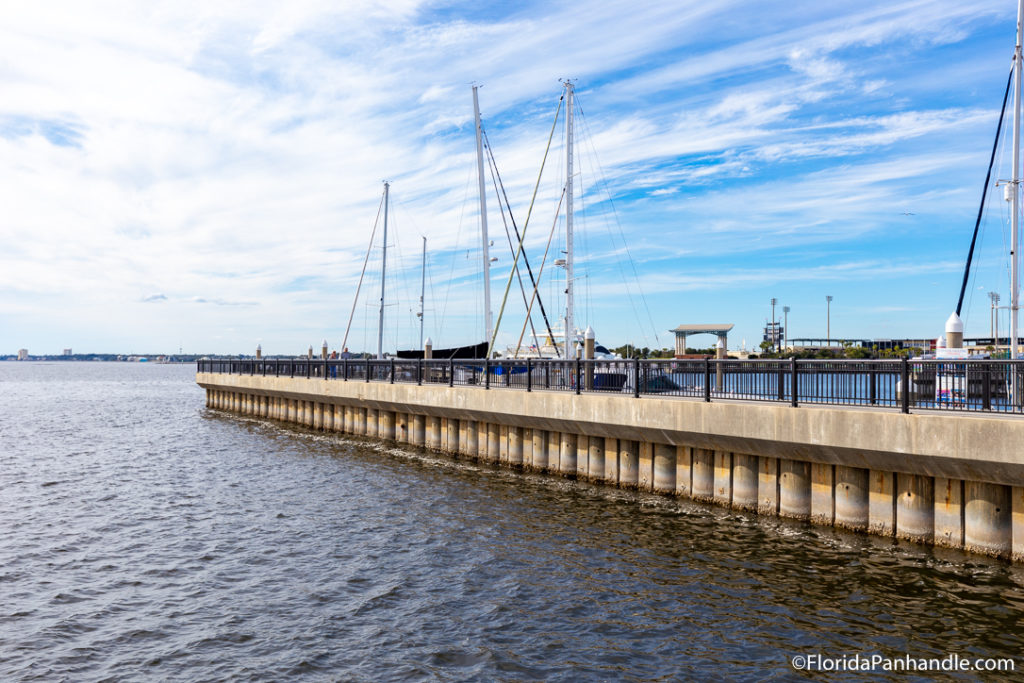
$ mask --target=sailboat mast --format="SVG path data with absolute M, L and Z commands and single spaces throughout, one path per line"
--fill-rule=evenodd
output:
M 424 347 L 424 308 L 425 286 L 425 274 L 426 246 L 427 240 L 425 236 L 423 236 L 423 246 L 421 272 L 421 285 L 420 308 L 419 314 L 420 322 L 420 341 L 419 348 L 421 351 Z
M 492 319 L 490 285 L 490 269 L 489 246 L 485 192 L 485 182 L 482 147 L 482 128 L 478 102 L 478 86 L 472 86 L 475 124 L 478 172 L 481 236 L 483 267 L 484 293 L 485 341 L 491 349 L 492 333 Z
M 574 316 L 574 282 L 573 267 L 574 263 L 573 232 L 573 127 L 574 104 L 573 99 L 574 94 L 572 81 L 566 80 L 564 84 L 566 91 L 566 164 L 567 168 L 566 191 L 566 318 L 564 334 L 565 356 L 569 361 L 576 358 Z
M 384 210 L 383 233 L 383 249 L 381 273 L 381 287 L 378 332 L 377 359 L 383 359 L 383 334 L 384 318 L 385 296 L 385 285 L 387 242 L 388 213 L 389 197 L 389 184 L 386 180 L 384 183 Z
M 1011 294 L 1010 311 L 1011 315 L 1009 348 L 1011 359 L 1017 359 L 1018 319 L 1019 258 L 1018 253 L 1020 198 L 1020 146 L 1022 71 L 1022 42 L 1024 42 L 1024 0 L 1019 0 L 1018 10 L 1016 40 L 1014 55 L 1014 108 L 1013 131 L 1013 169 L 1011 182 L 1012 190 L 1011 254 Z M 1013 398 L 1017 401 L 1016 373 L 1013 373 Z

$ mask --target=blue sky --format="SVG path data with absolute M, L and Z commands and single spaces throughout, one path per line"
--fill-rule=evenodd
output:
M 680 324 L 735 323 L 729 347 L 756 347 L 774 296 L 789 308 L 790 337 L 825 336 L 825 295 L 832 295 L 831 335 L 862 338 L 937 336 L 954 307 L 1013 49 L 1016 10 L 1011 2 L 759 3 L 747 2 L 451 3 L 397 2 L 86 4 L 8 5 L 0 36 L 0 353 L 78 351 L 240 353 L 297 353 L 324 340 L 340 346 L 385 180 L 392 181 L 386 349 L 416 347 L 421 235 L 429 239 L 426 332 L 439 347 L 479 342 L 483 328 L 470 83 L 478 83 L 484 122 L 518 225 L 523 225 L 560 92 L 559 78 L 574 78 L 582 113 L 577 161 L 577 319 L 608 345 L 672 346 L 670 329 Z M 1008 210 L 1000 189 L 992 195 L 964 313 L 967 336 L 989 334 L 989 290 L 1008 300 Z M 539 269 L 565 171 L 559 128 L 526 238 L 528 256 Z M 375 348 L 380 248 L 372 253 L 348 346 Z M 492 286 L 496 313 L 512 261 L 493 192 L 488 201 L 495 261 Z M 516 340 L 524 320 L 522 295 L 514 288 L 499 336 L 500 345 Z M 550 313 L 557 316 L 563 285 L 546 277 L 539 290 Z M 1009 177 L 1009 139 L 1001 146 L 996 179 Z

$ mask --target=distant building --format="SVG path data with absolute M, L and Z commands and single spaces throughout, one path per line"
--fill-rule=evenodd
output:
M 67 348 L 63 349 L 63 356 L 72 356 L 72 349 L 70 348 Z
M 780 349 L 784 331 L 780 322 L 770 322 L 765 325 L 763 333 L 763 341 L 770 343 L 770 348 L 775 349 Z
M 20 361 L 29 359 L 28 358 L 28 350 L 26 349 L 19 349 L 18 352 L 18 360 Z

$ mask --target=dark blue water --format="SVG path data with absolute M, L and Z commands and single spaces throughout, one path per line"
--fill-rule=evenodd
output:
M 320 435 L 207 410 L 191 366 L 119 364 L 22 364 L 0 362 L 0 680 L 384 680 L 766 680 L 796 677 L 789 658 L 796 654 L 1018 657 L 1024 643 L 1024 570 L 1003 562 L 722 510 L 715 507 L 500 469 L 357 439 Z

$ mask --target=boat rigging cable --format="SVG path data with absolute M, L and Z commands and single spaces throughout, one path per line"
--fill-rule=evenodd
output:
M 485 131 L 483 131 L 485 146 L 487 150 L 496 187 L 495 190 L 501 200 L 503 198 L 502 215 L 504 223 L 504 206 L 508 207 L 509 216 L 517 241 L 521 241 L 521 236 L 513 215 L 510 203 L 494 158 L 492 149 Z M 554 340 L 554 335 L 541 298 L 536 296 L 543 320 L 549 336 Z M 523 258 L 533 290 L 537 291 L 539 277 L 535 278 L 526 253 L 524 251 Z M 523 294 L 524 304 L 527 304 L 527 319 L 536 340 L 536 334 L 529 311 L 531 306 L 527 303 L 525 289 L 517 267 L 517 274 Z M 511 251 L 514 253 L 514 248 L 507 223 L 505 229 Z
M 384 205 L 384 196 L 382 195 L 381 202 L 378 208 L 377 216 L 375 220 L 368 246 L 356 292 L 342 344 L 342 350 L 347 349 L 347 339 L 348 339 L 361 288 L 364 278 L 374 239 L 379 222 L 382 209 Z
M 957 316 L 960 316 L 968 280 L 977 238 L 981 221 L 990 180 L 1005 114 L 1013 76 L 1012 68 L 1007 83 L 998 124 L 987 173 L 985 178 L 981 200 L 970 246 L 956 311 Z
M 524 224 L 522 233 L 509 275 L 498 316 L 489 344 L 487 358 L 491 357 L 494 350 L 494 342 L 504 311 L 514 272 L 518 264 L 519 257 L 523 250 L 524 241 L 541 181 L 544 169 L 564 99 L 564 93 L 559 99 L 558 105 L 543 157 L 542 162 Z
M 508 224 L 510 218 L 515 225 L 510 204 L 507 206 L 509 215 L 507 219 L 505 213 L 507 202 L 507 196 L 503 201 L 499 188 L 498 177 L 495 162 L 493 156 L 486 140 L 486 134 L 482 132 L 485 139 L 484 146 L 488 153 L 488 161 L 495 192 L 499 199 L 499 208 L 510 251 L 514 256 L 515 250 Z M 515 271 L 516 277 L 518 282 L 524 305 L 527 305 L 527 299 L 524 282 L 521 273 L 521 269 L 516 266 Z M 531 318 L 526 319 L 535 335 L 535 329 Z M 532 282 L 535 288 L 536 283 Z M 524 260 L 526 255 L 524 252 Z
M 594 145 L 593 137 L 590 133 L 589 124 L 582 106 L 577 97 L 576 101 L 585 134 L 584 139 L 589 145 L 591 152 L 592 163 L 596 163 L 598 171 L 597 175 L 607 197 L 618 233 L 631 268 L 641 302 L 647 315 L 656 343 L 660 346 L 661 342 L 647 301 L 640 283 L 640 279 L 636 267 L 636 263 L 632 256 L 620 222 L 611 191 L 608 185 L 607 176 L 604 171 Z M 635 312 L 637 308 L 633 301 L 633 295 L 621 261 L 619 259 L 618 266 L 627 295 Z M 650 340 L 643 332 L 639 314 L 635 313 L 638 326 L 645 339 Z
M 561 207 L 566 195 L 565 189 L 563 187 L 555 213 L 554 219 L 552 224 L 538 276 L 538 282 L 542 277 L 552 240 L 558 224 L 558 217 L 561 210 Z M 535 287 L 532 293 L 530 301 L 527 307 L 527 315 L 520 333 L 516 346 L 516 357 L 518 357 L 518 352 L 522 345 L 523 338 L 526 330 L 526 322 L 531 314 L 534 300 L 538 300 L 538 289 Z M 555 350 L 556 358 L 560 358 L 558 347 L 553 333 L 551 337 L 553 349 Z

